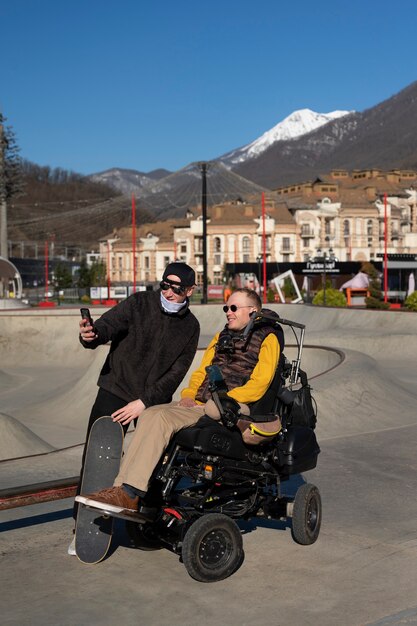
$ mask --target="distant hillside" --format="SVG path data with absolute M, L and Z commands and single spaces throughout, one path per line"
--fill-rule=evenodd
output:
M 199 163 L 193 163 L 163 179 L 153 185 L 151 192 L 141 195 L 138 200 L 138 204 L 159 219 L 184 217 L 187 211 L 195 208 L 200 209 L 202 202 L 202 175 Z M 211 206 L 222 202 L 240 199 L 246 200 L 256 195 L 260 195 L 265 188 L 232 172 L 221 163 L 217 162 L 208 162 L 207 167 L 207 205 Z
M 171 174 L 170 170 L 158 169 L 145 174 L 136 170 L 119 168 L 113 168 L 108 170 L 90 175 L 88 178 L 94 182 L 103 184 L 116 190 L 120 193 L 131 196 L 132 192 L 136 197 L 140 195 L 144 192 L 150 191 L 155 182 Z
M 131 203 L 129 198 L 122 196 L 111 187 L 90 180 L 78 174 L 57 168 L 42 167 L 24 160 L 22 166 L 24 189 L 23 194 L 12 201 L 8 207 L 8 239 L 15 242 L 22 241 L 44 241 L 48 239 L 54 239 L 62 244 L 78 245 L 90 247 L 97 244 L 98 238 L 112 230 L 115 221 L 120 225 L 128 224 L 131 219 Z M 153 217 L 143 210 L 137 221 L 152 221 Z
M 259 184 L 270 188 L 310 179 L 333 168 L 361 169 L 370 167 L 383 169 L 402 168 L 417 169 L 417 82 L 415 82 L 391 98 L 361 113 L 353 113 L 332 121 L 318 129 L 297 139 L 277 142 L 257 157 L 234 167 L 235 172 Z

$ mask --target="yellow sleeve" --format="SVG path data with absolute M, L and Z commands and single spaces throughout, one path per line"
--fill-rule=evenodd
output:
M 228 395 L 237 401 L 244 404 L 252 403 L 263 397 L 274 377 L 280 355 L 280 347 L 276 334 L 270 333 L 261 344 L 259 355 L 258 362 L 253 371 L 250 378 L 245 385 L 238 387 L 228 391 Z
M 215 353 L 215 348 L 220 333 L 217 333 L 210 342 L 204 354 L 199 367 L 191 375 L 188 387 L 184 388 L 181 392 L 181 398 L 188 398 L 195 399 L 197 392 L 204 380 L 207 374 L 205 368 L 212 363 Z

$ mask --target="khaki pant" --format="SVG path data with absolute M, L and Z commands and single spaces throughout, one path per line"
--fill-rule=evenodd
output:
M 150 478 L 159 460 L 174 434 L 185 427 L 194 425 L 205 413 L 214 419 L 219 419 L 220 415 L 213 401 L 209 400 L 205 405 L 198 405 L 190 408 L 178 406 L 176 402 L 168 404 L 156 405 L 145 410 L 139 418 L 134 435 L 127 451 L 122 460 L 120 471 L 114 482 L 115 487 L 125 483 L 145 492 L 147 491 Z M 240 405 L 242 412 L 248 414 L 250 409 L 245 405 Z
M 162 405 L 156 405 L 145 410 L 139 419 L 134 435 L 127 451 L 122 460 L 119 473 L 113 485 L 118 486 L 125 483 L 146 492 L 148 488 L 148 482 L 157 464 L 170 441 L 173 434 L 185 427 L 194 425 L 205 412 L 205 405 L 190 407 L 178 407 L 176 402 Z

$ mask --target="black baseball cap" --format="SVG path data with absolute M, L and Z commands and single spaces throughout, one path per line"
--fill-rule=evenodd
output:
M 178 276 L 181 285 L 189 287 L 195 285 L 195 270 L 185 263 L 181 262 L 173 262 L 168 264 L 163 274 L 162 280 L 166 280 L 168 276 L 173 275 Z

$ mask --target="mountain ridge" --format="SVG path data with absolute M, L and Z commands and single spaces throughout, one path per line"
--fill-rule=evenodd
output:
M 305 108 L 295 112 L 253 142 L 223 155 L 210 163 L 220 163 L 232 173 L 239 176 L 243 196 L 250 189 L 273 189 L 279 186 L 305 181 L 327 173 L 333 168 L 344 168 L 348 170 L 370 168 L 393 169 L 398 168 L 417 169 L 417 80 L 390 98 L 361 112 L 337 111 L 321 115 Z M 192 163 L 175 172 L 164 175 L 167 170 L 160 169 L 155 176 L 131 170 L 116 168 L 110 170 L 119 181 L 117 189 L 123 193 L 136 193 L 145 207 L 159 216 L 174 217 L 194 206 L 198 202 L 200 178 L 198 163 Z M 302 120 L 292 137 L 285 139 L 275 139 L 260 152 L 237 163 L 231 163 L 230 159 L 248 152 L 251 146 L 262 144 L 262 138 L 270 140 L 276 130 L 288 126 L 287 121 L 307 113 L 321 122 L 312 129 Z M 216 191 L 211 196 L 212 203 L 217 196 L 218 202 L 240 196 L 236 177 L 227 178 L 225 171 L 217 169 Z M 333 118 L 324 121 L 323 116 Z M 215 184 L 213 176 L 209 184 Z M 92 180 L 99 180 L 95 174 Z M 105 182 L 111 184 L 109 177 Z

